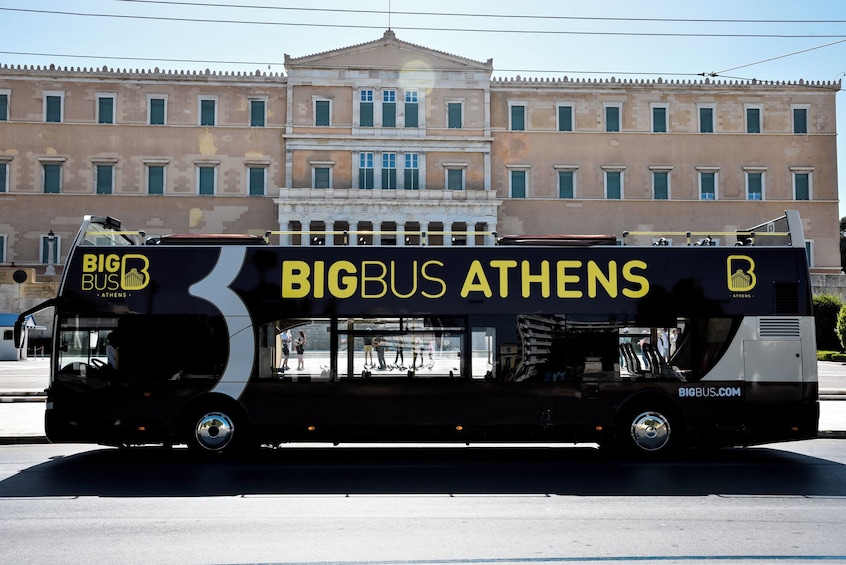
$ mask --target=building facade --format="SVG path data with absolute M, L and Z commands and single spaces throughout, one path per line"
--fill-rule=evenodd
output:
M 111 215 L 152 236 L 173 233 L 267 233 L 272 240 L 291 245 L 491 245 L 496 234 L 604 233 L 619 236 L 625 231 L 730 231 L 762 222 L 797 208 L 803 218 L 814 274 L 840 274 L 835 108 L 840 83 L 604 80 L 493 78 L 493 61 L 479 62 L 398 40 L 390 29 L 376 41 L 302 57 L 285 57 L 286 75 L 0 66 L 0 272 L 0 311 L 20 311 L 49 294 L 83 214 Z M 10 274 L 21 269 L 30 274 L 22 284 Z

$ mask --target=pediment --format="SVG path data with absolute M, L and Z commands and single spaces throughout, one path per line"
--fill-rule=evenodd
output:
M 446 71 L 480 71 L 490 73 L 493 68 L 492 58 L 484 63 L 398 40 L 392 30 L 387 30 L 381 39 L 370 42 L 297 58 L 293 58 L 285 53 L 285 65 L 288 73 L 309 69 L 368 69 L 391 70 L 418 70 L 422 69 Z

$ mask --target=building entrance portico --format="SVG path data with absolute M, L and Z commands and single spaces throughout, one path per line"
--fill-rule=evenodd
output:
M 279 243 L 283 245 L 444 245 L 494 245 L 497 227 L 497 211 L 501 201 L 491 191 L 405 190 L 311 189 L 281 189 L 279 198 L 275 200 L 279 216 Z

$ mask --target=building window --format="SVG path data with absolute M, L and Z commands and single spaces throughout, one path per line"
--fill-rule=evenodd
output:
M 805 243 L 807 261 L 808 267 L 814 267 L 814 260 L 813 262 L 814 253 L 813 255 L 814 244 L 813 240 L 806 240 Z
M 562 104 L 557 107 L 557 131 L 570 132 L 574 130 L 573 121 L 573 105 L 566 105 Z
M 623 191 L 623 172 L 618 170 L 605 170 L 605 193 L 606 199 L 614 199 L 612 200 L 622 199 Z
M 329 100 L 315 100 L 314 103 L 315 126 L 331 126 L 331 106 Z
M 571 199 L 575 198 L 575 171 L 558 171 L 558 194 L 560 199 Z
M 250 99 L 250 127 L 264 127 L 266 124 L 266 102 L 263 100 Z
M 665 200 L 669 199 L 669 172 L 665 171 L 653 171 L 652 175 L 653 179 L 653 198 L 656 200 Z
M 793 107 L 793 134 L 808 134 L 808 108 L 804 107 Z
M 51 122 L 58 123 L 62 122 L 63 110 L 63 104 L 64 92 L 53 92 L 51 93 L 44 93 L 44 116 L 45 122 Z
M 114 165 L 108 164 L 97 164 L 95 167 L 95 194 L 112 194 L 114 191 Z
M 418 91 L 414 90 L 405 91 L 404 126 L 408 128 L 415 128 L 419 127 L 418 100 Z
M 382 189 L 397 189 L 397 174 L 396 153 L 382 153 Z
M 62 165 L 56 164 L 45 163 L 42 165 L 43 175 L 43 193 L 61 193 Z
M 359 153 L 359 189 L 373 189 L 375 185 L 374 182 L 374 153 Z
M 9 117 L 9 91 L 0 91 L 0 121 L 8 121 Z
M 807 172 L 793 172 L 794 194 L 794 200 L 810 200 L 811 190 L 811 174 Z
M 747 196 L 747 200 L 764 200 L 764 172 L 746 172 Z
M 115 104 L 116 94 L 96 94 L 97 106 L 97 122 L 101 124 L 111 124 L 115 123 Z
M 666 106 L 652 105 L 652 132 L 657 133 L 664 133 L 668 132 L 667 117 L 668 108 Z
M 199 99 L 200 121 L 199 125 L 204 126 L 216 126 L 216 98 L 208 97 L 202 97 Z
M 753 134 L 761 133 L 761 107 L 755 107 L 747 106 L 745 110 L 746 118 L 746 132 Z
M 5 263 L 6 261 L 6 246 L 7 236 L 4 234 L 0 234 L 0 264 Z
M 248 186 L 248 192 L 250 196 L 265 196 L 266 192 L 266 178 L 267 168 L 263 166 L 247 166 Z
M 524 131 L 525 129 L 526 106 L 523 104 L 515 104 L 509 103 L 509 129 L 512 131 Z
M 165 176 L 165 165 L 147 165 L 147 193 L 153 195 L 160 195 L 164 194 Z
M 0 162 L 0 193 L 4 193 L 8 192 L 8 186 L 9 182 L 8 180 L 9 168 L 7 162 Z
M 459 129 L 463 127 L 463 102 L 447 102 L 447 126 L 451 129 Z
M 164 97 L 156 97 L 150 96 L 148 99 L 148 123 L 151 125 L 166 125 L 166 103 L 167 99 Z
M 327 189 L 331 187 L 331 167 L 325 166 L 315 166 L 312 170 L 313 180 L 312 187 L 316 189 Z
M 210 165 L 201 165 L 197 167 L 198 189 L 198 195 L 214 195 L 216 192 L 216 173 L 217 167 Z
M 511 170 L 509 175 L 510 179 L 510 198 L 527 198 L 527 170 Z
M 702 171 L 699 173 L 700 195 L 700 200 L 716 200 L 717 192 L 717 173 L 710 171 Z
M 621 110 L 621 106 L 617 105 L 606 105 L 604 109 L 605 115 L 605 132 L 620 132 Z
M 382 93 L 382 127 L 396 128 L 396 90 L 384 90 Z
M 714 133 L 714 107 L 699 106 L 699 133 Z
M 359 118 L 359 123 L 361 127 L 373 127 L 374 125 L 373 90 L 361 90 L 360 93 Z
M 40 236 L 41 243 L 40 262 L 44 264 L 50 264 L 48 263 L 58 264 L 59 262 L 61 243 L 61 236 L 55 234 L 51 235 L 48 234 Z M 52 254 L 52 262 L 50 259 Z M 51 237 L 52 239 L 52 246 L 51 243 Z
M 404 189 L 409 190 L 419 190 L 419 155 L 416 153 L 406 153 L 404 156 Z
M 459 169 L 453 168 L 448 168 L 446 171 L 446 190 L 464 190 L 464 172 L 463 168 Z

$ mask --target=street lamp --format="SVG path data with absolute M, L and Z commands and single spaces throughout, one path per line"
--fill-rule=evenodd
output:
M 48 262 L 47 266 L 45 270 L 45 276 L 54 276 L 56 275 L 53 258 L 54 256 L 54 247 L 56 238 L 54 233 L 51 228 L 48 234 L 47 238 L 48 248 Z

